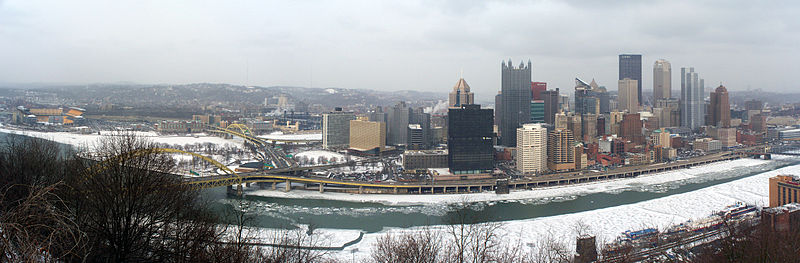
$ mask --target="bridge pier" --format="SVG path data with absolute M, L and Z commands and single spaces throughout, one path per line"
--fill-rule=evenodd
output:
M 358 193 L 361 194 L 363 193 L 363 186 L 359 186 Z
M 276 190 L 276 186 L 277 182 L 272 182 L 271 187 L 272 190 Z
M 396 187 L 393 188 L 393 193 L 396 194 L 398 194 L 398 188 Z
M 285 183 L 285 192 L 287 192 L 291 191 L 291 181 L 287 179 Z
M 319 191 L 320 193 L 324 193 L 324 183 L 320 183 L 319 186 Z

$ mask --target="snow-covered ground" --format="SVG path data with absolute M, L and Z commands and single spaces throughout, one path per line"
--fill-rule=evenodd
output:
M 729 171 L 739 168 L 762 164 L 769 161 L 754 159 L 740 159 L 736 160 L 714 163 L 708 165 L 679 170 L 647 175 L 634 178 L 629 178 L 566 186 L 514 191 L 506 195 L 498 195 L 493 192 L 466 194 L 418 195 L 357 194 L 337 193 L 328 192 L 322 194 L 317 191 L 294 191 L 286 192 L 278 190 L 257 190 L 246 194 L 270 197 L 311 199 L 325 199 L 356 202 L 371 202 L 389 205 L 409 205 L 451 203 L 458 203 L 468 200 L 472 202 L 491 201 L 524 200 L 534 201 L 550 198 L 568 196 L 577 196 L 603 192 L 617 192 L 636 186 L 645 190 L 661 190 L 659 189 L 645 189 L 649 187 L 653 188 L 664 187 L 665 183 L 679 181 L 704 180 L 704 174 L 721 171 Z
M 316 141 L 322 141 L 322 133 L 308 134 L 284 134 L 278 130 L 278 132 L 274 132 L 268 135 L 259 136 L 257 137 L 266 139 L 285 140 L 295 140 Z
M 662 229 L 670 225 L 706 217 L 717 211 L 723 210 L 727 206 L 740 202 L 765 206 L 768 202 L 768 178 L 781 174 L 800 174 L 800 165 L 793 165 L 741 179 L 688 192 L 626 205 L 569 214 L 503 222 L 500 235 L 504 242 L 511 244 L 518 242 L 531 247 L 544 238 L 553 238 L 568 245 L 568 249 L 574 249 L 575 227 L 580 222 L 589 226 L 589 232 L 597 236 L 600 242 L 610 241 L 620 235 L 622 231 L 650 227 L 657 227 Z M 391 228 L 375 233 L 366 233 L 362 241 L 343 250 L 333 252 L 335 257 L 345 260 L 368 258 L 373 245 L 378 238 L 388 233 L 400 233 L 406 231 L 419 231 L 422 227 Z M 351 241 L 357 230 L 318 229 L 315 233 L 324 233 L 327 238 L 334 237 L 331 244 L 342 244 Z M 697 168 L 707 172 L 725 171 L 733 163 L 724 163 Z M 617 187 L 594 184 L 598 191 L 616 191 Z M 754 165 L 763 161 L 747 159 L 733 162 L 741 162 L 737 165 Z M 573 191 L 587 191 L 571 187 L 567 189 L 554 190 L 566 194 Z M 671 177 L 691 177 L 690 173 L 684 174 L 673 171 Z M 650 176 L 651 182 L 663 181 L 667 179 Z M 433 231 L 444 231 L 444 226 L 432 226 Z M 614 184 L 621 182 L 607 183 Z M 772 157 L 778 159 L 782 157 Z
M 295 154 L 296 158 L 301 158 L 305 157 L 311 160 L 317 160 L 321 157 L 329 161 L 333 159 L 331 158 L 336 158 L 337 162 L 345 162 L 345 155 L 340 153 L 330 151 L 320 150 L 309 150 L 311 151 L 306 151 Z
M 51 140 L 61 143 L 83 148 L 91 149 L 103 136 L 109 135 L 113 135 L 114 131 L 104 131 L 99 134 L 83 134 L 63 132 L 43 132 L 37 131 L 17 130 L 5 128 L 0 128 L 0 132 L 6 133 L 23 135 Z M 157 143 L 161 143 L 173 145 L 184 145 L 209 143 L 216 144 L 220 146 L 230 145 L 240 147 L 242 144 L 240 139 L 226 139 L 201 133 L 190 136 L 168 135 L 160 135 L 154 132 L 132 132 L 135 134 L 144 137 Z

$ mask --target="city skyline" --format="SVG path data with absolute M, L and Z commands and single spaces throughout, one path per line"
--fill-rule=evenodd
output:
M 627 53 L 642 54 L 642 65 L 649 65 L 658 59 L 668 59 L 676 68 L 692 66 L 703 72 L 709 83 L 723 82 L 732 91 L 760 88 L 780 92 L 792 91 L 789 73 L 800 67 L 787 61 L 795 60 L 798 22 L 790 17 L 799 6 L 773 6 L 761 3 L 739 2 L 720 7 L 711 4 L 690 2 L 624 3 L 597 5 L 592 3 L 539 1 L 525 3 L 477 2 L 473 3 L 447 2 L 432 4 L 417 2 L 364 4 L 352 9 L 353 3 L 307 3 L 295 4 L 247 2 L 234 6 L 214 3 L 199 5 L 154 2 L 109 4 L 101 2 L 42 3 L 31 1 L 0 1 L 0 38 L 15 41 L 3 41 L 0 46 L 6 53 L 0 65 L 0 83 L 114 83 L 128 81 L 145 84 L 177 84 L 205 82 L 260 86 L 301 86 L 385 90 L 447 90 L 462 71 L 476 93 L 476 102 L 489 102 L 501 85 L 497 62 L 531 58 L 536 74 L 532 80 L 546 82 L 553 88 L 570 91 L 573 77 L 594 78 L 603 86 L 613 86 L 617 76 L 617 55 Z M 595 13 L 624 18 L 619 21 L 583 20 Z M 642 90 L 652 90 L 649 69 L 643 68 Z M 577 18 L 567 24 L 557 18 L 567 14 Z M 511 23 L 519 17 L 530 17 L 530 23 Z M 328 14 L 322 10 L 335 9 L 345 13 Z M 570 41 L 564 38 L 562 31 L 570 31 Z M 589 46 L 577 44 L 589 41 L 596 44 Z M 684 49 L 685 43 L 692 43 L 692 49 Z M 671 82 L 680 83 L 676 75 Z M 620 17 L 617 13 L 633 14 Z M 396 80 L 387 84 L 386 78 Z

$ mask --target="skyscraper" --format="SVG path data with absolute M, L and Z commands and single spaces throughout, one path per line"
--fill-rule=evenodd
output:
M 531 117 L 530 122 L 535 123 L 544 123 L 545 121 L 545 110 L 544 101 L 540 100 L 535 100 L 531 102 Z
M 474 94 L 470 91 L 470 87 L 463 78 L 460 78 L 449 95 L 449 107 L 459 107 L 463 104 L 474 104 Z
M 409 121 L 409 125 L 414 124 L 419 124 L 422 134 L 422 144 L 420 149 L 427 149 L 432 143 L 431 128 L 431 115 L 424 112 L 424 108 L 420 107 L 413 110 L 410 116 Z
M 681 70 L 681 97 L 680 104 L 681 126 L 695 130 L 704 125 L 705 115 L 704 86 L 704 80 L 699 78 L 698 73 L 695 72 L 693 67 L 688 68 L 682 67 Z
M 517 130 L 517 157 L 516 162 L 518 171 L 525 173 L 540 173 L 545 171 L 547 167 L 547 129 L 542 124 L 538 123 L 536 124 L 525 124 Z
M 452 174 L 471 174 L 490 173 L 494 166 L 494 153 L 493 142 L 494 138 L 493 127 L 493 111 L 490 109 L 481 109 L 479 105 L 472 104 L 470 105 L 463 105 L 459 108 L 450 108 L 448 112 L 448 166 Z
M 531 93 L 530 89 L 532 72 L 531 63 L 529 60 L 527 66 L 521 62 L 518 67 L 514 67 L 510 59 L 507 65 L 504 61 L 501 66 L 502 72 L 502 81 L 501 86 L 502 96 L 501 100 L 502 114 L 499 130 L 501 134 L 501 144 L 507 146 L 512 147 L 516 147 L 516 130 L 524 123 L 530 121 L 530 111 Z
M 531 84 L 532 98 L 534 100 L 542 100 L 541 92 L 546 90 L 547 88 L 547 83 L 545 82 L 532 82 Z
M 407 129 L 411 116 L 411 108 L 406 105 L 406 103 L 401 101 L 389 109 L 387 123 L 387 136 L 388 144 L 393 145 L 404 145 L 407 141 Z
M 555 114 L 559 112 L 559 107 L 560 103 L 559 101 L 560 97 L 558 87 L 554 90 L 546 90 L 541 92 L 542 99 L 544 103 L 544 122 L 550 124 L 554 124 Z
M 596 114 L 600 112 L 599 108 L 600 104 L 598 99 L 594 96 L 592 96 L 593 87 L 578 78 L 575 78 L 575 114 L 582 114 L 591 113 Z
M 711 112 L 710 115 L 711 123 L 708 124 L 715 126 L 719 128 L 726 128 L 730 127 L 731 123 L 731 115 L 729 100 L 729 96 L 727 90 L 724 86 L 720 85 L 710 95 Z
M 338 107 L 332 112 L 324 113 L 322 117 L 322 141 L 324 149 L 341 148 L 346 148 L 349 146 L 350 126 L 350 120 L 354 120 L 355 116 L 353 112 L 345 112 L 341 110 L 343 109 Z
M 637 54 L 619 54 L 619 81 L 628 78 L 637 81 L 637 92 L 638 96 L 637 98 L 640 104 L 642 101 L 642 90 L 641 86 L 642 78 L 642 69 L 641 56 L 643 55 Z
M 626 78 L 618 81 L 618 109 L 621 111 L 626 111 L 630 113 L 634 113 L 638 112 L 640 103 L 638 99 L 640 97 L 637 93 L 637 80 Z
M 557 129 L 549 133 L 547 147 L 547 161 L 549 170 L 554 171 L 563 171 L 575 169 L 575 162 L 574 145 L 575 141 L 572 132 L 566 129 Z
M 654 102 L 660 99 L 666 99 L 671 98 L 671 65 L 668 61 L 661 59 L 655 61 L 653 71 L 653 94 Z

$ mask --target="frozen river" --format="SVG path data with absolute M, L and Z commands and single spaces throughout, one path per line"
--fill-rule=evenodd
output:
M 455 213 L 467 214 L 478 222 L 495 221 L 502 222 L 505 239 L 518 240 L 522 243 L 534 243 L 544 236 L 557 236 L 568 244 L 574 242 L 573 226 L 579 222 L 586 223 L 600 240 L 611 240 L 624 230 L 653 226 L 661 227 L 703 217 L 737 202 L 764 205 L 767 201 L 767 178 L 780 173 L 800 174 L 800 158 L 773 156 L 774 160 L 741 159 L 646 176 L 585 184 L 513 192 L 507 195 L 488 193 L 457 195 L 358 195 L 295 190 L 287 193 L 282 191 L 249 189 L 243 202 L 226 197 L 224 189 L 208 189 L 205 194 L 217 208 L 239 208 L 242 203 L 254 220 L 252 225 L 267 229 L 289 229 L 315 226 L 315 235 L 322 235 L 329 246 L 339 246 L 365 233 L 361 241 L 336 253 L 343 258 L 366 257 L 375 239 L 387 232 L 412 231 L 423 226 L 439 226 L 448 223 Z M 57 141 L 68 142 L 63 136 Z M 189 142 L 191 138 L 180 138 Z

